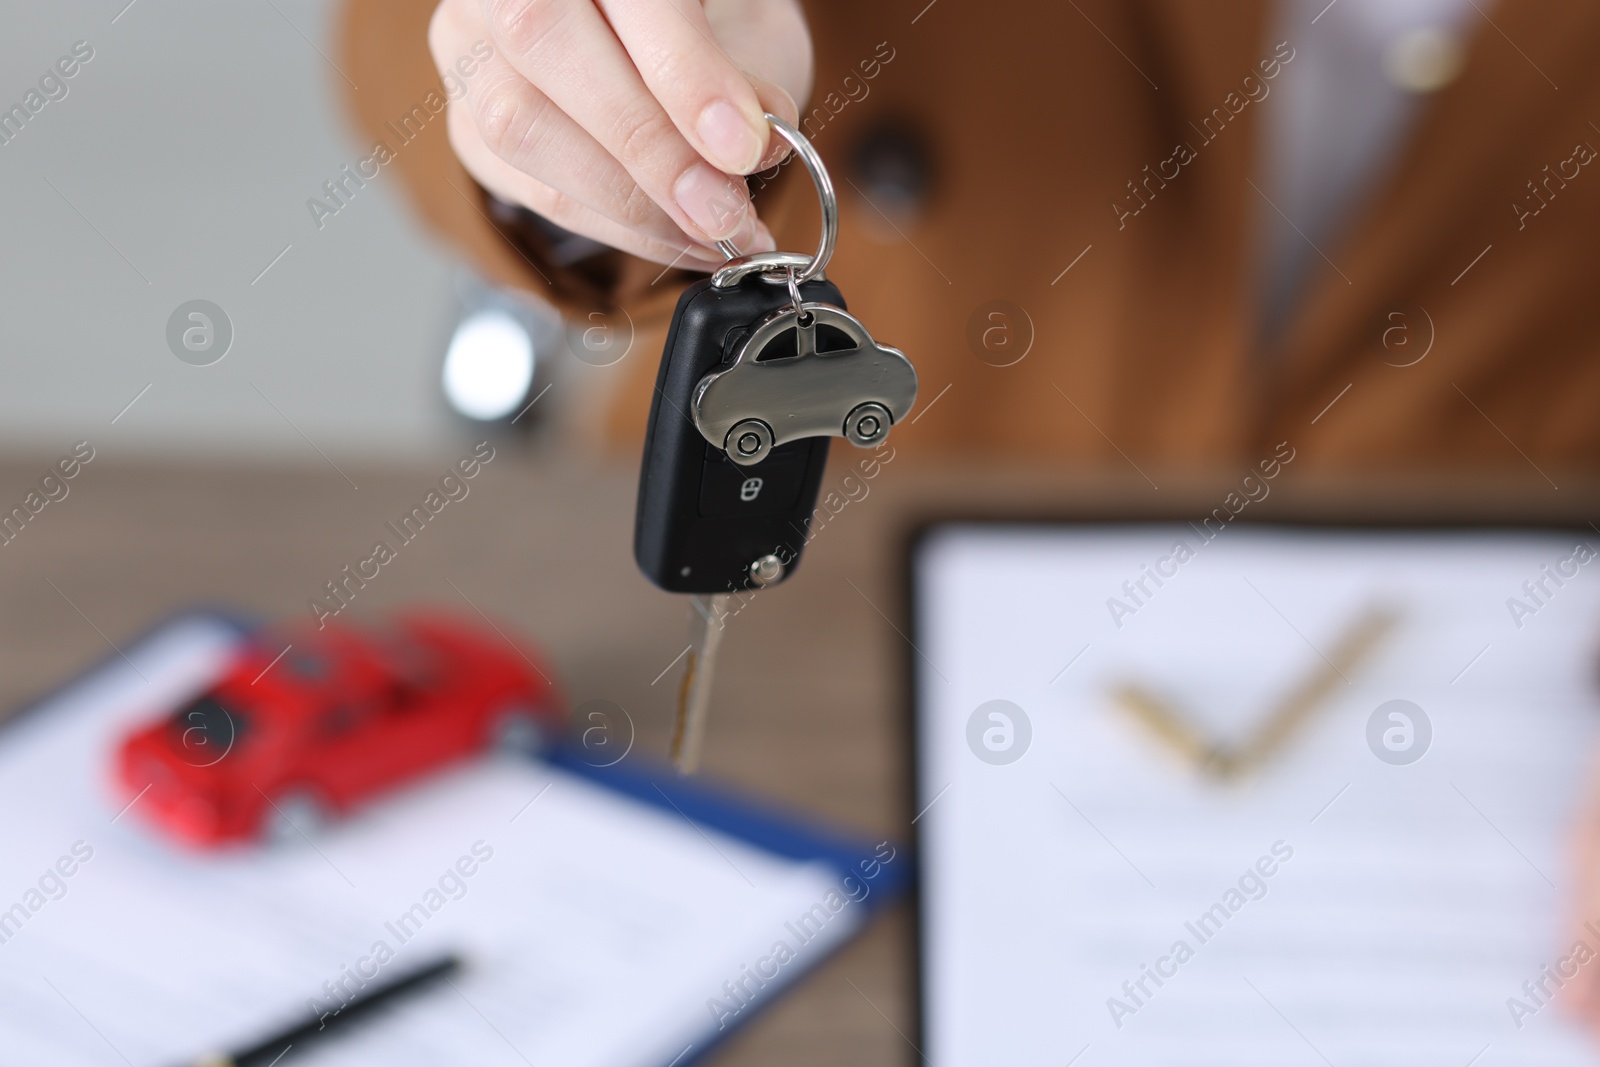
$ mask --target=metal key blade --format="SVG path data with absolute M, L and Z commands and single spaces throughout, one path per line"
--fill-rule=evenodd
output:
M 697 770 L 708 710 L 716 655 L 721 638 L 728 597 L 724 595 L 695 595 L 690 598 L 689 627 L 690 643 L 679 688 L 671 757 L 680 774 L 689 775 Z

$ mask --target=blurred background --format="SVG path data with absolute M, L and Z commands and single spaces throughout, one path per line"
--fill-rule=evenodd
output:
M 410 460 L 452 447 L 471 436 L 440 393 L 440 364 L 459 311 L 451 263 L 413 224 L 382 175 L 319 228 L 305 203 L 363 155 L 337 101 L 341 78 L 330 37 L 337 4 L 289 0 L 227 5 L 116 0 L 99 4 L 9 6 L 0 62 L 13 75 L 3 92 L 10 107 L 78 40 L 89 42 L 94 56 L 0 153 L 0 186 L 11 206 L 3 271 L 6 386 L 0 404 L 0 437 L 9 448 L 49 453 L 68 444 L 63 435 L 102 439 L 114 457 L 315 459 Z M 225 311 L 236 333 L 221 362 L 201 369 L 176 360 L 164 341 L 166 320 L 180 303 L 207 298 Z M 111 428 L 111 420 L 148 385 L 148 390 Z

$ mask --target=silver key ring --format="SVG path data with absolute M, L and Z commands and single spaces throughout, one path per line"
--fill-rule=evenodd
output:
M 718 241 L 717 246 L 730 261 L 713 273 L 712 282 L 716 288 L 731 288 L 749 275 L 759 273 L 776 282 L 788 281 L 793 287 L 819 276 L 831 258 L 837 240 L 838 224 L 838 205 L 833 183 L 819 155 L 801 131 L 783 119 L 769 113 L 764 116 L 769 123 L 791 146 L 809 171 L 818 195 L 821 212 L 822 230 L 817 252 L 808 258 L 796 253 L 780 251 L 742 255 L 732 241 Z
M 785 277 L 793 308 L 799 323 L 802 327 L 808 327 L 813 319 L 810 313 L 805 309 L 802 297 L 799 290 L 797 273 L 794 267 L 789 267 L 785 272 Z

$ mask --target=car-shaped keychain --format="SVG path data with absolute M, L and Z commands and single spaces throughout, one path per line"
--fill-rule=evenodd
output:
M 746 467 L 760 462 L 778 445 L 809 437 L 842 436 L 858 447 L 871 447 L 885 440 L 892 425 L 909 413 L 917 394 L 917 377 L 911 362 L 897 349 L 876 343 L 861 323 L 841 308 L 818 302 L 800 302 L 767 315 L 737 349 L 732 364 L 709 374 L 698 384 L 692 407 L 694 422 L 707 441 L 724 449 L 732 461 Z
M 533 752 L 559 736 L 563 720 L 550 676 L 498 633 L 442 616 L 412 615 L 373 633 L 340 627 L 253 640 L 221 678 L 202 693 L 126 737 L 117 752 L 114 771 L 119 786 L 139 816 L 188 844 L 209 847 L 237 841 L 295 839 L 383 792 L 451 762 L 494 748 Z

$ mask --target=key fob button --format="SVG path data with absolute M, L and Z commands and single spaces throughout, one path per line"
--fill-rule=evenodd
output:
M 716 459 L 706 461 L 703 469 L 698 514 L 707 517 L 743 515 L 747 516 L 785 514 L 794 507 L 804 485 L 807 467 L 804 456 L 781 456 L 775 453 L 759 464 L 748 467 L 739 466 L 720 453 Z

